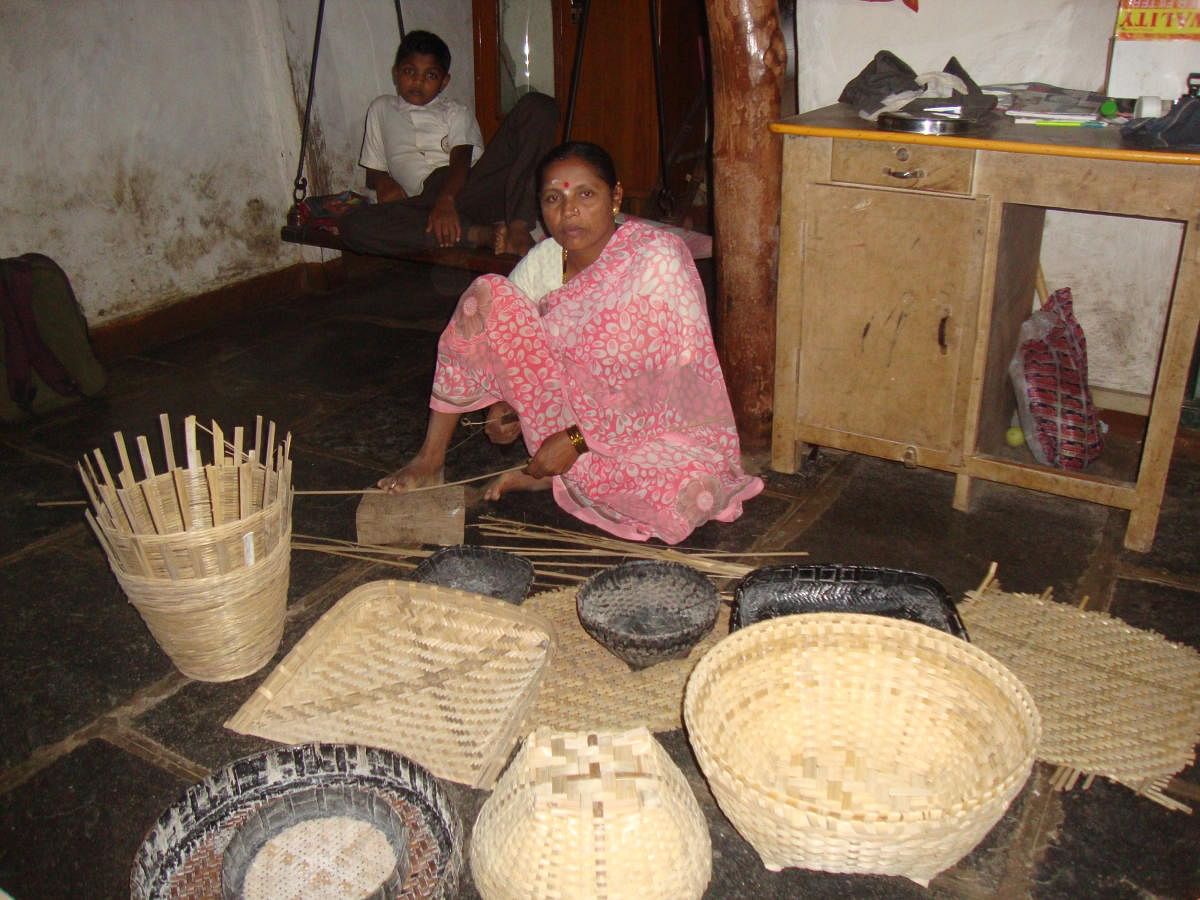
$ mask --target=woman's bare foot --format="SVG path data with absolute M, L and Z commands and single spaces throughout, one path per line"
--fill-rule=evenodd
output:
M 505 493 L 519 491 L 541 491 L 549 489 L 552 485 L 551 477 L 537 478 L 531 476 L 520 470 L 515 470 L 499 475 L 488 484 L 483 495 L 486 500 L 498 500 Z
M 533 246 L 532 234 L 528 225 L 520 220 L 515 220 L 509 223 L 498 223 L 493 226 L 493 252 L 498 255 L 508 254 L 520 256 L 524 256 Z
M 378 481 L 376 486 L 389 493 L 403 493 L 415 488 L 439 485 L 444 482 L 444 470 L 441 461 L 429 461 L 420 456 L 416 456 L 405 466 Z

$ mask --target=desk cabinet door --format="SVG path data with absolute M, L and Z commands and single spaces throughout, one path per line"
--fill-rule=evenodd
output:
M 800 440 L 933 466 L 953 466 L 961 463 L 967 380 L 975 326 L 988 200 L 819 184 L 809 186 L 801 286 L 801 338 L 798 353 L 797 433 Z

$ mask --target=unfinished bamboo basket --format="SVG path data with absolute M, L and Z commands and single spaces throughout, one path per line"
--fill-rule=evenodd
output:
M 184 465 L 177 465 L 169 418 L 160 416 L 163 450 L 157 470 L 146 437 L 135 439 L 143 473 L 137 477 L 122 433 L 113 435 L 120 464 L 115 478 L 100 450 L 83 459 L 78 468 L 93 508 L 84 514 L 106 553 L 113 572 L 164 651 L 184 674 L 201 681 L 229 681 L 255 672 L 273 656 L 282 636 L 289 573 L 292 500 L 290 434 L 277 444 L 275 424 L 258 418 L 249 444 L 243 427 L 235 428 L 229 444 L 217 422 L 211 424 L 212 451 L 206 464 L 194 415 L 184 420 Z
M 996 823 L 1029 776 L 1040 731 L 1040 717 L 1026 688 L 1005 668 L 979 648 L 925 625 L 864 614 L 817 613 L 763 621 L 731 634 L 700 660 L 687 685 L 683 710 L 690 742 L 720 807 L 772 872 L 790 866 L 837 872 L 903 875 L 922 885 L 970 851 Z
M 711 873 L 711 843 L 705 818 L 684 776 L 646 728 L 620 733 L 563 733 L 540 728 L 530 735 L 482 808 L 473 829 L 470 857 L 475 884 L 484 900 L 583 898 L 683 900 L 702 897 Z

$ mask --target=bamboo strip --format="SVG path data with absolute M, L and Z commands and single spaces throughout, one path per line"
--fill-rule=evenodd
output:
M 218 423 L 213 419 L 212 426 L 213 464 L 221 468 L 225 463 L 225 443 L 223 433 Z
M 114 433 L 114 440 L 121 465 L 119 476 L 122 488 L 130 489 L 134 487 L 135 480 L 126 446 L 122 432 L 118 431 Z
M 379 558 L 369 555 L 355 553 L 321 545 L 310 545 L 302 543 L 292 542 L 292 549 L 296 550 L 323 553 L 329 555 L 362 561 L 366 561 L 381 565 L 408 570 L 414 570 L 419 563 L 410 563 L 400 560 Z
M 187 468 L 192 469 L 197 469 L 201 466 L 196 442 L 197 438 L 196 433 L 196 419 L 194 415 L 189 415 L 185 420 L 185 441 Z
M 159 497 L 156 491 L 149 490 L 148 486 L 156 477 L 148 442 L 144 436 L 139 435 L 136 440 L 143 468 L 144 477 L 140 485 L 146 505 L 157 533 L 162 534 L 168 531 L 165 514 Z
M 182 529 L 187 532 L 194 527 L 191 514 L 192 507 L 190 490 L 184 477 L 182 469 L 174 468 L 171 472 L 181 516 Z
M 204 471 L 205 478 L 209 491 L 209 495 L 212 511 L 212 518 L 213 526 L 219 526 L 224 523 L 223 508 L 218 474 L 214 466 L 205 466 Z
M 239 463 L 238 468 L 238 498 L 239 514 L 243 519 L 248 515 L 251 501 L 252 475 L 250 467 L 244 463 Z M 240 458 L 240 447 L 238 454 Z
M 85 511 L 85 518 L 91 528 L 97 537 L 108 558 L 116 558 L 107 538 L 90 511 Z
M 450 482 L 413 488 L 397 495 L 407 494 L 455 486 L 492 478 L 523 468 L 529 463 L 525 462 L 504 469 L 490 472 Z M 296 496 L 322 496 L 357 495 L 391 493 L 378 488 L 366 488 L 362 489 L 306 490 L 295 490 Z
M 176 468 L 176 465 L 168 415 L 164 412 L 159 418 L 165 454 L 166 464 L 168 471 Z
M 113 482 L 114 480 L 108 468 L 107 463 L 101 451 L 97 448 L 93 452 L 103 480 L 98 483 L 101 493 L 104 497 L 111 516 L 125 533 L 134 533 L 133 524 L 120 500 Z M 114 514 L 119 512 L 119 516 Z
M 102 505 L 91 480 L 85 471 L 82 464 L 77 463 L 76 468 L 80 476 L 86 492 L 94 510 L 99 513 Z M 53 505 L 60 505 L 69 503 L 84 502 L 86 501 L 49 501 Z M 86 463 L 86 456 L 84 460 Z
M 391 545 L 363 544 L 355 541 L 294 533 L 293 538 L 313 542 L 322 542 L 345 547 L 368 549 L 392 555 L 428 556 L 435 552 L 421 547 L 399 547 Z

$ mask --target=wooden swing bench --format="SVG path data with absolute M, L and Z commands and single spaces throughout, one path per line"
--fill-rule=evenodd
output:
M 508 275 L 520 259 L 514 255 L 497 255 L 486 249 L 455 248 L 412 249 L 397 253 L 373 254 L 386 258 L 444 266 L 481 273 Z M 297 225 L 283 225 L 280 235 L 283 242 L 338 250 L 345 253 L 355 253 L 345 246 L 339 235 L 321 229 Z

